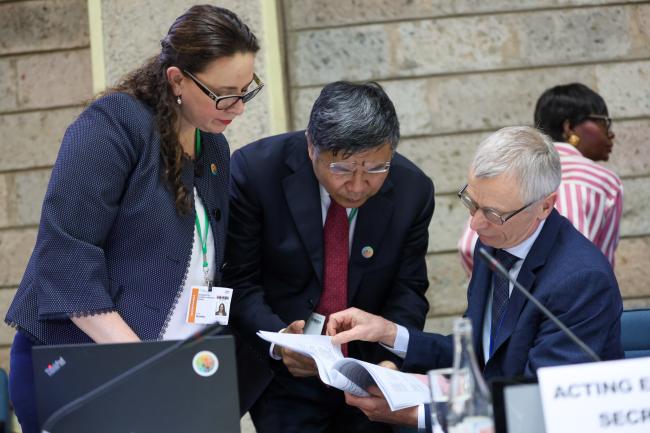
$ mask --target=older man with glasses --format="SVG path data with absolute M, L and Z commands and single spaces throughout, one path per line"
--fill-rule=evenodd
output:
M 603 361 L 623 357 L 620 336 L 621 297 L 615 276 L 605 256 L 554 208 L 561 176 L 559 155 L 550 138 L 530 127 L 512 127 L 500 130 L 481 142 L 469 171 L 468 182 L 458 193 L 461 203 L 469 210 L 471 226 L 479 235 L 477 248 L 484 248 L 498 259 L 512 277 L 525 287 L 596 353 Z M 504 278 L 492 272 L 483 260 L 477 259 L 467 293 L 468 305 L 465 314 L 474 325 L 473 341 L 485 378 L 534 376 L 539 367 L 584 362 L 591 360 L 555 323 L 544 315 Z M 404 357 L 403 370 L 418 372 L 452 366 L 452 341 L 450 337 L 401 326 L 383 318 L 357 309 L 348 310 L 331 315 L 327 330 L 335 343 L 348 343 L 356 340 L 380 342 Z M 349 403 L 360 408 L 373 419 L 410 425 L 424 425 L 424 410 L 408 409 L 391 413 L 382 397 L 361 398 L 348 396 Z
M 258 432 L 391 432 L 390 426 L 371 422 L 357 409 L 346 405 L 343 392 L 322 385 L 313 361 L 289 350 L 271 346 L 254 335 L 258 330 L 321 334 L 330 315 L 352 306 L 365 309 L 411 329 L 422 329 L 428 308 L 425 294 L 428 284 L 425 260 L 428 241 L 428 228 L 434 209 L 433 183 L 412 163 L 396 152 L 399 136 L 399 124 L 393 104 L 379 85 L 338 82 L 324 86 L 312 109 L 307 130 L 266 138 L 246 146 L 232 155 L 231 211 L 224 280 L 234 289 L 234 303 L 231 308 L 233 326 L 270 364 L 276 375 L 250 413 Z M 375 363 L 389 359 L 399 364 L 400 358 L 384 348 L 373 344 L 354 342 L 342 349 L 351 356 Z

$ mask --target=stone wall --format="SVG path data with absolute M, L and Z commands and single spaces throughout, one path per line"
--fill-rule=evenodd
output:
M 647 143 L 650 125 L 650 2 L 637 1 L 577 0 L 356 0 L 284 0 L 289 89 L 294 129 L 305 128 L 310 108 L 323 84 L 338 79 L 375 80 L 383 84 L 396 105 L 402 128 L 401 151 L 425 170 L 435 183 L 437 207 L 430 227 L 429 266 L 431 287 L 428 294 L 431 305 L 427 329 L 449 331 L 451 317 L 464 312 L 467 281 L 456 254 L 456 243 L 468 214 L 454 195 L 464 181 L 471 155 L 480 140 L 502 126 L 531 123 L 534 104 L 543 90 L 555 84 L 582 81 L 600 93 L 607 101 L 617 137 L 614 152 L 607 165 L 621 175 L 626 190 L 621 241 L 617 254 L 616 272 L 627 307 L 650 305 L 650 224 L 645 216 L 650 203 L 650 154 Z
M 40 218 L 40 210 L 50 173 L 65 129 L 81 110 L 84 101 L 92 96 L 89 38 L 86 0 L 41 0 L 35 1 L 0 1 L 0 276 L 0 315 L 3 319 L 20 281 L 33 247 Z M 0 367 L 7 369 L 9 347 L 15 332 L 4 324 L 0 329 Z

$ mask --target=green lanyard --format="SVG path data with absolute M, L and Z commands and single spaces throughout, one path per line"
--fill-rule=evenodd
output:
M 201 225 L 198 214 L 195 214 L 195 224 L 198 234 L 201 246 L 203 260 L 202 264 L 206 285 L 211 286 L 211 283 L 209 279 L 209 265 L 207 257 L 207 244 L 209 225 L 209 216 L 207 210 L 204 205 L 205 220 L 204 218 L 205 228 L 202 233 Z M 197 158 L 201 151 L 201 140 L 200 131 L 196 128 L 195 149 L 196 156 Z

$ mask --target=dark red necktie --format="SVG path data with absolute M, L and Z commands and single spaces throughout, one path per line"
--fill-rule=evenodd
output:
M 331 314 L 347 308 L 348 263 L 349 247 L 349 224 L 346 210 L 332 199 L 327 214 L 323 231 L 324 258 L 323 291 L 316 312 L 327 317 Z M 342 349 L 344 356 L 347 356 L 347 345 L 343 345 Z

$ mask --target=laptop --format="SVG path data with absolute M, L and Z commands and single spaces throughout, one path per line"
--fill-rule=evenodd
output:
M 104 392 L 77 405 L 75 410 L 62 418 L 47 431 L 51 433 L 105 433 L 240 433 L 240 422 L 234 340 L 231 335 L 201 338 L 190 345 L 174 350 L 147 367 L 128 374 L 127 378 L 114 384 Z M 176 341 L 147 341 L 149 342 L 99 345 L 95 344 L 48 346 L 35 346 L 32 352 L 39 424 L 42 428 L 50 416 L 67 404 L 90 392 L 119 375 L 153 357 L 177 343 Z
M 495 431 L 506 433 L 546 433 L 539 386 L 536 380 L 531 378 L 512 378 L 506 379 L 498 378 L 491 381 L 491 385 L 495 423 Z

